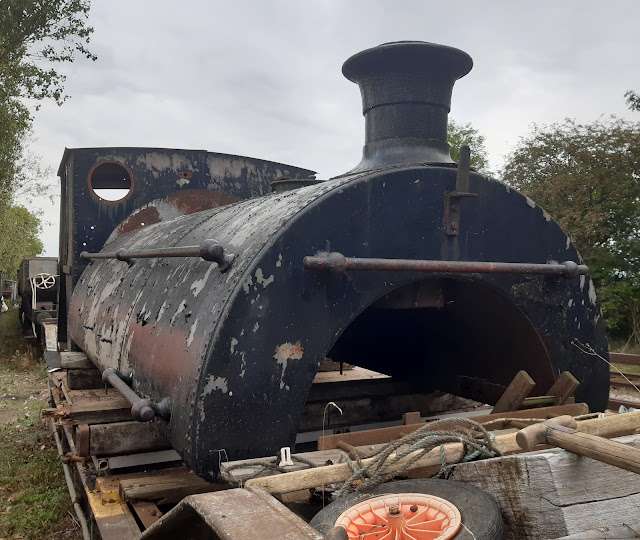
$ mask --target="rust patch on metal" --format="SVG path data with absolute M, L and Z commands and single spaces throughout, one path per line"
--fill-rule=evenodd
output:
M 162 221 L 159 213 L 156 207 L 151 206 L 141 210 L 125 219 L 118 227 L 117 232 L 119 235 L 128 233 L 138 229 L 144 226 L 150 225 Z
M 303 355 L 304 349 L 299 340 L 295 344 L 289 343 L 285 343 L 276 347 L 275 352 L 274 358 L 281 360 L 290 359 L 301 359 Z
M 181 214 L 186 215 L 205 210 L 234 203 L 240 201 L 240 198 L 220 191 L 204 190 L 187 190 L 189 191 L 174 192 L 167 197 L 167 202 L 177 208 Z

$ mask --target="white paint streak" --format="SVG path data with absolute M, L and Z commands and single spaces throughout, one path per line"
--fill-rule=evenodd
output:
M 253 285 L 253 281 L 252 276 L 249 276 L 243 285 L 243 289 L 246 294 L 249 294 L 251 286 Z
M 178 316 L 178 315 L 184 311 L 186 307 L 186 301 L 183 300 L 182 302 L 175 313 L 172 317 L 170 323 L 172 326 Z
M 212 263 L 207 270 L 202 279 L 194 281 L 191 286 L 190 289 L 195 298 L 197 297 L 204 287 L 215 264 L 216 267 L 218 263 Z
M 193 325 L 191 326 L 189 335 L 186 342 L 188 348 L 190 346 L 194 338 L 194 336 L 198 321 L 197 317 Z
M 593 281 L 589 281 L 588 293 L 589 299 L 592 305 L 596 305 L 597 303 L 597 298 L 594 285 L 593 286 Z

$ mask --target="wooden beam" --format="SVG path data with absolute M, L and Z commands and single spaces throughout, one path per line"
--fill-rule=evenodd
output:
M 640 409 L 640 400 L 626 399 L 614 397 L 610 397 L 608 403 L 607 408 L 614 410 L 618 410 L 621 405 L 627 408 L 633 408 Z
M 477 407 L 480 403 L 449 394 L 439 392 L 427 393 L 373 396 L 364 398 L 336 399 L 335 402 L 341 407 L 343 415 L 336 410 L 330 410 L 326 416 L 326 422 L 325 429 L 331 429 L 369 423 L 398 420 L 406 411 L 419 411 L 424 417 L 451 410 L 470 409 Z M 326 406 L 326 401 L 306 403 L 303 410 L 298 428 L 300 432 L 323 430 L 324 411 Z
M 535 386 L 535 381 L 528 375 L 526 371 L 520 370 L 516 375 L 498 401 L 493 409 L 492 413 L 500 413 L 508 411 L 514 411 L 519 409 L 523 401 L 531 392 Z
M 154 523 L 164 514 L 160 511 L 155 503 L 147 501 L 136 501 L 131 503 L 131 506 L 143 525 L 145 529 L 150 527 Z
M 633 538 L 634 536 L 620 534 L 608 535 L 619 523 L 639 523 L 638 501 L 640 496 L 640 486 L 637 475 L 608 465 L 574 455 L 563 450 L 555 449 L 542 452 L 525 453 L 497 459 L 477 461 L 458 465 L 452 469 L 448 478 L 455 481 L 472 484 L 493 495 L 500 507 L 505 527 L 505 538 L 528 539 L 545 539 L 563 537 L 578 539 Z M 640 439 L 637 435 L 622 438 L 622 442 L 640 448 Z M 584 532 L 598 527 L 600 533 L 592 535 Z
M 156 474 L 135 478 L 120 478 L 120 496 L 124 501 L 145 500 L 154 501 L 159 504 L 177 503 L 185 497 L 192 494 L 216 491 L 229 488 L 228 484 L 221 485 L 210 483 L 199 477 L 191 470 L 184 467 L 173 468 L 161 470 Z
M 70 390 L 94 389 L 103 388 L 104 385 L 100 371 L 95 368 L 87 369 L 81 368 L 83 369 L 70 369 L 67 373 L 67 385 Z
M 131 420 L 131 405 L 123 398 L 119 396 L 110 401 L 105 400 L 92 403 L 85 403 L 42 410 L 42 416 L 51 418 L 66 423 L 96 424 Z
M 632 365 L 640 365 L 640 354 L 615 353 L 609 353 L 610 362 L 615 363 L 625 364 Z
M 133 421 L 89 425 L 88 426 L 80 425 L 76 431 L 76 445 L 79 450 L 79 455 L 83 457 L 96 456 L 111 456 L 171 448 L 170 442 L 158 429 L 155 423 L 144 423 Z
M 568 398 L 572 396 L 580 384 L 580 383 L 569 371 L 565 371 L 555 381 L 547 393 L 547 395 L 557 397 L 562 401 L 558 404 L 563 404 L 566 400 Z
M 425 423 L 398 426 L 324 436 L 318 440 L 318 450 L 326 450 L 338 448 L 338 443 L 342 441 L 353 446 L 361 446 L 371 444 L 379 444 L 389 442 L 396 439 L 402 434 L 408 434 L 422 427 Z M 544 407 L 527 410 L 511 411 L 504 413 L 475 416 L 468 418 L 477 422 L 482 423 L 505 418 L 528 418 L 547 419 L 566 414 L 577 416 L 589 413 L 588 405 L 583 403 Z
M 60 352 L 60 367 L 63 369 L 84 369 L 95 368 L 95 366 L 87 357 L 84 353 L 80 352 Z

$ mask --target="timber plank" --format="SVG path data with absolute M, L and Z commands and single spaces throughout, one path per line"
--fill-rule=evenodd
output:
M 354 446 L 385 443 L 396 439 L 402 434 L 408 434 L 422 427 L 425 423 L 389 427 L 363 431 L 330 435 L 318 439 L 318 450 L 326 450 L 338 448 L 338 443 L 342 441 Z M 589 413 L 588 405 L 581 403 L 558 406 L 544 407 L 533 409 L 514 411 L 508 411 L 504 413 L 493 414 L 470 417 L 471 420 L 482 423 L 508 418 L 526 418 L 547 419 L 566 414 L 576 416 Z
M 92 425 L 88 426 L 89 448 L 87 455 L 102 456 L 114 456 L 154 450 L 162 450 L 171 448 L 170 442 L 158 429 L 156 424 L 152 422 L 145 423 L 134 421 Z
M 516 375 L 498 401 L 493 409 L 492 413 L 499 413 L 518 410 L 524 400 L 531 392 L 535 386 L 535 381 L 528 375 L 526 371 L 520 370 Z
M 98 402 L 59 406 L 58 408 L 42 410 L 42 416 L 68 423 L 73 423 L 96 424 L 131 420 L 131 405 L 122 397 L 108 401 L 102 401 Z
M 614 527 L 622 523 L 637 522 L 640 499 L 640 486 L 634 473 L 620 469 L 558 449 L 526 453 L 495 459 L 459 464 L 451 468 L 449 479 L 470 483 L 494 495 L 501 509 L 505 525 L 505 539 L 540 538 L 555 538 L 568 536 L 572 538 L 608 538 L 583 534 L 593 529 Z M 618 442 L 640 448 L 640 435 L 622 437 Z M 609 536 L 609 538 L 626 538 L 629 536 Z
M 95 366 L 87 357 L 85 353 L 79 352 L 60 352 L 60 367 L 64 369 L 94 368 Z
M 131 506 L 145 528 L 148 528 L 159 519 L 163 514 L 158 508 L 156 504 L 148 501 L 136 501 L 131 503 Z
M 568 398 L 572 396 L 580 384 L 580 383 L 569 371 L 565 371 L 555 381 L 547 393 L 547 395 L 560 398 L 561 402 L 557 404 L 563 404 L 566 400 Z
M 440 392 L 434 392 L 429 394 L 421 393 L 374 396 L 363 398 L 335 399 L 335 403 L 342 408 L 343 413 L 330 409 L 325 416 L 326 401 L 305 403 L 298 428 L 300 432 L 323 430 L 323 419 L 326 419 L 325 429 L 343 427 L 362 424 L 364 418 L 368 422 L 380 422 L 397 420 L 408 411 L 419 411 L 424 417 L 452 410 L 472 409 L 478 407 L 480 403 L 453 395 Z
M 80 369 L 70 369 L 67 373 L 67 385 L 70 390 L 94 389 L 103 388 L 104 385 L 100 371 L 94 368 L 90 369 L 78 368 Z
M 176 503 L 188 495 L 216 491 L 230 487 L 226 484 L 222 485 L 210 483 L 199 477 L 190 469 L 177 467 L 160 471 L 160 474 L 134 478 L 120 478 L 120 496 L 124 501 L 149 500 L 161 504 Z
M 615 353 L 609 353 L 609 358 L 612 363 L 616 363 L 632 365 L 640 365 L 640 354 Z

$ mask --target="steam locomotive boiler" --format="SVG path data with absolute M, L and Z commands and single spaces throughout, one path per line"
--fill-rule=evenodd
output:
M 141 396 L 136 417 L 157 422 L 188 465 L 210 481 L 217 477 L 221 451 L 231 460 L 270 455 L 295 442 L 300 415 L 321 361 L 326 357 L 371 369 L 431 389 L 460 394 L 459 377 L 474 377 L 505 385 L 523 368 L 538 383 L 537 393 L 545 392 L 562 371 L 569 370 L 581 383 L 576 397 L 603 411 L 608 397 L 608 366 L 574 344 L 580 343 L 607 357 L 607 345 L 602 317 L 588 272 L 572 243 L 544 209 L 510 187 L 470 169 L 467 155 L 454 164 L 447 143 L 447 119 L 454 82 L 469 72 L 473 62 L 466 52 L 420 41 L 384 44 L 352 56 L 343 66 L 343 74 L 361 88 L 366 136 L 362 160 L 354 169 L 331 180 L 316 182 L 307 171 L 293 168 L 285 189 L 191 213 L 165 212 L 162 219 L 133 219 L 143 205 L 118 214 L 125 224 L 116 227 L 101 248 L 85 250 L 69 268 L 67 339 L 82 349 L 113 385 Z M 157 182 L 154 188 L 182 194 L 193 185 Z M 143 209 L 167 207 L 147 200 Z M 240 188 L 230 183 L 220 191 Z

